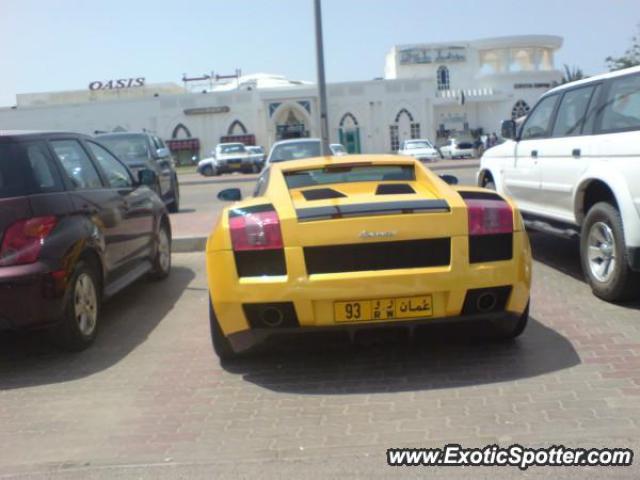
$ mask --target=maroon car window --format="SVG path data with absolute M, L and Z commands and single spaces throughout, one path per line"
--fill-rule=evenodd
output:
M 75 188 L 80 189 L 91 189 L 102 188 L 102 183 L 96 169 L 78 141 L 72 140 L 57 140 L 51 142 L 53 149 Z
M 127 188 L 132 187 L 133 183 L 130 175 L 126 167 L 122 164 L 104 148 L 92 142 L 86 142 L 107 178 L 111 187 L 116 188 Z
M 51 163 L 47 157 L 41 145 L 37 143 L 17 143 L 0 143 L 0 198 L 5 198 L 37 193 L 58 191 L 62 190 L 62 184 Z

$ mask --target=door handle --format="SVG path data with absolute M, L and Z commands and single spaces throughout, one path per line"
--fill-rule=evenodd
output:
M 532 150 L 531 153 L 531 157 L 533 158 L 537 158 L 538 156 L 538 151 L 536 150 Z
M 577 148 L 576 148 L 572 150 L 572 156 L 575 158 L 579 158 L 581 155 L 581 149 Z

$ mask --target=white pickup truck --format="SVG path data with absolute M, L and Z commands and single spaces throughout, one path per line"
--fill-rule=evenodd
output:
M 489 150 L 482 156 L 477 183 L 515 198 L 528 227 L 565 236 L 579 236 L 582 269 L 594 293 L 603 299 L 614 301 L 640 297 L 640 67 L 633 67 L 556 87 L 545 94 L 528 115 L 521 128 L 517 129 L 512 119 L 502 123 L 502 136 L 510 140 Z

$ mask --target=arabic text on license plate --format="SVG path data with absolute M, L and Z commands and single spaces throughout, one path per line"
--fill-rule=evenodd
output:
M 342 322 L 397 319 L 418 318 L 429 317 L 433 315 L 432 295 L 393 298 L 369 300 L 358 300 L 334 303 L 334 317 L 336 322 Z

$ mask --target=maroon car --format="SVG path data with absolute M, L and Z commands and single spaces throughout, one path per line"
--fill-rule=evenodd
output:
M 69 350 L 81 350 L 91 344 L 97 332 L 101 302 L 145 274 L 160 279 L 168 276 L 171 266 L 171 228 L 165 205 L 148 186 L 158 182 L 152 170 L 140 170 L 136 179 L 124 164 L 94 138 L 72 133 L 0 132 L 0 329 L 49 328 L 56 342 Z

